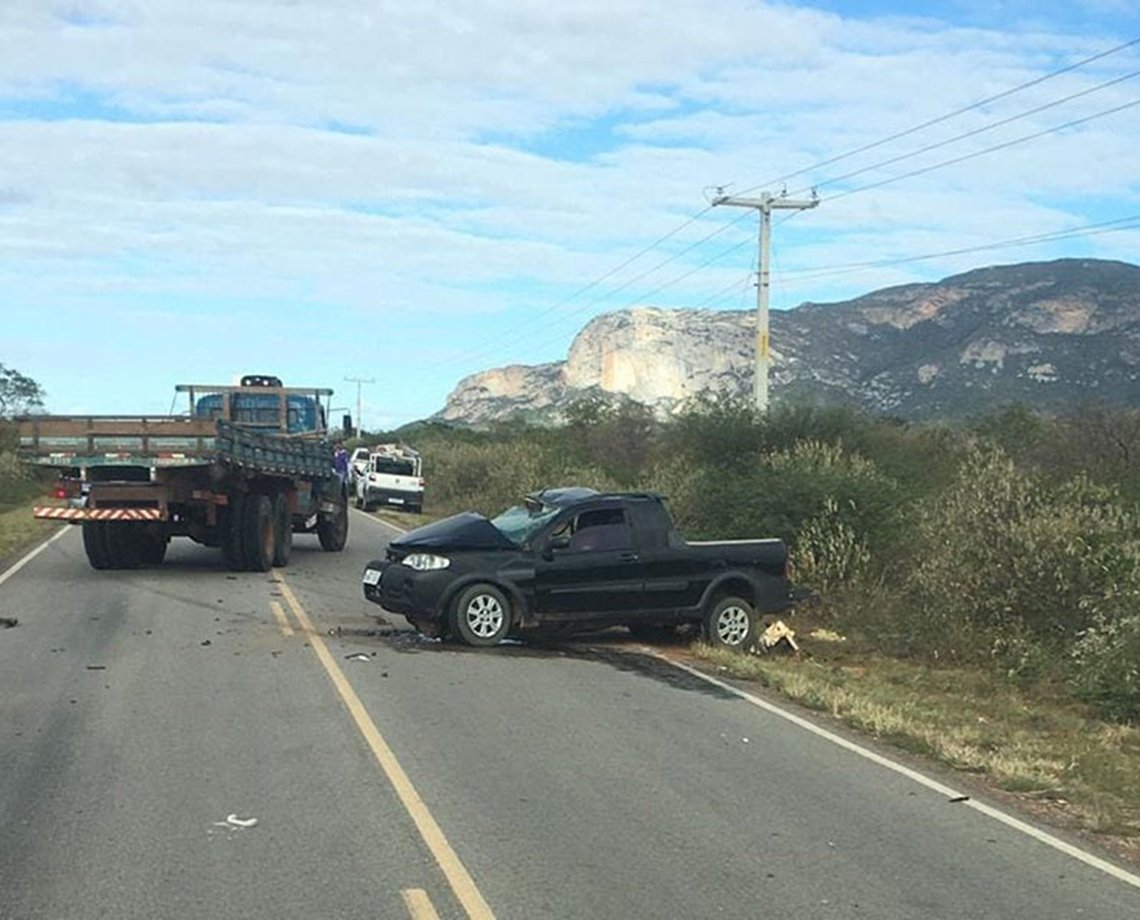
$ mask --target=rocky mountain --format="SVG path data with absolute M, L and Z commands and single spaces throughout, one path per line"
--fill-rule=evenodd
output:
M 1090 402 L 1140 407 L 1140 266 L 1086 258 L 981 268 L 934 283 L 896 286 L 836 304 L 805 303 L 794 309 L 771 313 L 772 370 L 771 402 L 845 404 L 913 420 L 962 417 L 1013 401 L 1052 411 Z M 754 372 L 755 312 L 643 308 L 600 315 L 578 333 L 564 362 L 487 370 L 460 381 L 436 419 L 476 425 L 517 415 L 536 420 L 554 420 L 571 404 L 589 395 L 609 400 L 633 399 L 667 415 L 704 390 L 750 397 Z

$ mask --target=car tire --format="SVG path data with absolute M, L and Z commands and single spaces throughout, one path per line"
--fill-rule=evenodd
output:
M 461 592 L 452 606 L 451 617 L 452 636 L 473 647 L 487 647 L 496 645 L 506 637 L 511 627 L 511 606 L 505 594 L 498 588 L 490 584 L 482 583 L 469 586 Z
M 273 497 L 272 512 L 275 534 L 275 538 L 272 565 L 276 567 L 284 567 L 288 565 L 290 559 L 292 546 L 292 518 L 289 507 L 288 497 L 283 493 L 279 493 Z
M 264 494 L 256 494 L 248 497 L 244 507 L 243 520 L 245 559 L 246 567 L 249 571 L 266 572 L 271 568 L 275 550 L 275 522 L 273 518 L 273 508 L 269 496 Z
M 703 627 L 705 639 L 716 647 L 740 650 L 750 648 L 755 638 L 755 612 L 751 603 L 739 596 L 725 596 L 717 599 L 711 606 L 704 618 Z

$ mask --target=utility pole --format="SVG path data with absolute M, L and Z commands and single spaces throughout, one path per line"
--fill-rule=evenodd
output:
M 745 198 L 720 195 L 712 201 L 713 206 L 725 205 L 757 209 L 760 215 L 759 242 L 759 274 L 757 288 L 757 331 L 755 385 L 755 400 L 757 409 L 762 413 L 768 410 L 769 369 L 770 361 L 769 336 L 769 311 L 771 211 L 777 209 L 803 210 L 816 207 L 820 201 L 814 193 L 810 200 L 793 200 L 764 191 L 759 198 Z
M 369 379 L 345 377 L 345 382 L 356 383 L 357 387 L 357 409 L 356 436 L 357 440 L 361 437 L 362 423 L 362 384 L 374 384 L 376 381 L 372 378 Z

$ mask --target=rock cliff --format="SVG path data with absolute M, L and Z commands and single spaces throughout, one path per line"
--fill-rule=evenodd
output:
M 876 291 L 850 301 L 826 304 L 805 303 L 794 309 L 771 314 L 771 401 L 845 404 L 910 419 L 961 417 L 1014 401 L 1050 411 L 1089 402 L 1140 406 L 1140 267 L 1120 262 L 1067 259 L 978 269 L 929 284 L 904 285 Z M 749 396 L 753 388 L 755 313 L 644 307 L 597 316 L 574 339 L 566 361 L 531 367 L 518 365 L 474 374 L 459 383 L 436 418 L 474 425 L 518 415 L 535 420 L 556 420 L 564 409 L 584 396 L 637 400 L 667 415 L 703 391 Z

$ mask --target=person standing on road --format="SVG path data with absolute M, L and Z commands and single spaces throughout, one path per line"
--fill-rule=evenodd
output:
M 343 484 L 346 480 L 348 475 L 348 461 L 349 455 L 342 442 L 337 442 L 335 446 L 333 457 L 333 467 Z

